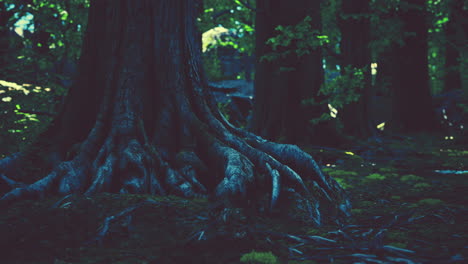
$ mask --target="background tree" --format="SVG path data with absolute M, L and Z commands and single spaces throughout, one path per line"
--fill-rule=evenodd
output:
M 446 58 L 445 56 L 446 61 L 445 66 L 446 74 L 444 80 L 445 89 L 449 90 L 460 89 L 462 86 L 462 74 L 465 72 L 463 67 L 466 63 L 463 59 L 463 55 L 466 54 L 467 32 L 466 27 L 468 24 L 466 17 L 466 11 L 464 5 L 465 5 L 464 1 L 448 1 L 448 21 L 445 28 L 446 40 Z
M 287 142 L 314 141 L 319 141 L 325 144 L 336 139 L 324 126 L 316 127 L 314 132 L 309 119 L 318 117 L 324 112 L 326 107 L 304 104 L 305 99 L 316 98 L 324 79 L 322 63 L 322 53 L 320 49 L 320 34 L 321 26 L 320 5 L 321 1 L 309 1 L 297 0 L 292 2 L 260 0 L 257 3 L 256 30 L 256 51 L 257 59 L 255 81 L 255 101 L 251 126 L 252 131 L 270 139 L 281 139 Z
M 0 3 L 0 63 L 2 68 L 0 71 L 2 79 L 6 74 L 8 70 L 4 69 L 5 65 L 8 65 L 8 52 L 12 49 L 10 48 L 11 42 L 11 36 L 8 25 L 8 21 L 9 21 L 13 14 L 13 12 L 12 11 L 7 9 L 7 8 L 4 4 Z
M 312 158 L 295 146 L 272 143 L 247 132 L 232 127 L 220 114 L 208 91 L 201 63 L 201 46 L 196 27 L 197 1 L 181 0 L 149 1 L 110 0 L 92 2 L 77 78 L 67 96 L 64 107 L 52 124 L 29 151 L 1 160 L 0 167 L 4 182 L 17 186 L 8 176 L 14 178 L 20 169 L 22 161 L 35 158 L 45 173 L 33 183 L 6 193 L 0 200 L 4 203 L 27 197 L 35 197 L 57 192 L 62 195 L 73 193 L 91 194 L 105 191 L 126 193 L 175 194 L 187 197 L 211 195 L 229 202 L 249 203 L 257 207 L 274 207 L 279 198 L 295 202 L 299 210 L 305 210 L 308 220 L 317 225 L 329 217 L 336 217 L 340 211 L 347 212 L 348 202 L 340 186 L 331 178 L 323 173 Z M 270 202 L 265 204 L 264 199 L 267 194 Z M 285 187 L 292 188 L 295 192 L 288 192 Z
M 374 134 L 375 126 L 374 128 L 368 114 L 370 110 L 370 101 L 372 98 L 372 91 L 370 69 L 371 60 L 370 41 L 370 12 L 369 1 L 362 0 L 356 1 L 342 1 L 342 14 L 340 18 L 341 40 L 341 57 L 342 75 L 350 74 L 345 71 L 352 71 L 355 78 L 362 78 L 362 82 L 359 82 L 357 87 L 348 86 L 348 89 L 356 90 L 359 98 L 344 107 L 343 111 L 339 111 L 340 119 L 343 124 L 343 132 L 347 135 L 364 138 Z
M 394 44 L 391 51 L 394 61 L 392 66 L 384 65 L 390 61 L 382 61 L 384 74 L 388 74 L 384 68 L 394 68 L 390 70 L 395 72 L 391 76 L 393 97 L 392 116 L 390 127 L 396 130 L 409 132 L 433 130 L 436 126 L 435 116 L 432 108 L 430 87 L 429 83 L 428 60 L 428 32 L 426 2 L 425 0 L 410 0 L 412 1 L 401 2 L 397 5 L 398 9 L 394 11 L 396 15 L 401 21 L 404 45 Z M 392 59 L 387 56 L 387 59 Z

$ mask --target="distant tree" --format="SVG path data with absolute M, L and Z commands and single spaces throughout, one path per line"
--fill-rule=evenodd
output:
M 395 71 L 392 77 L 393 104 L 392 111 L 392 118 L 389 125 L 391 129 L 408 132 L 412 132 L 435 129 L 437 124 L 432 106 L 428 67 L 428 31 L 426 5 L 426 0 L 409 0 L 400 4 L 396 13 L 402 24 L 403 38 L 404 45 L 393 45 L 392 57 L 394 56 L 393 71 Z
M 369 117 L 369 108 L 372 97 L 372 91 L 370 70 L 371 58 L 371 51 L 369 46 L 371 38 L 370 35 L 370 20 L 371 16 L 370 12 L 369 1 L 365 0 L 359 0 L 355 1 L 342 1 L 342 13 L 339 20 L 339 24 L 341 31 L 341 59 L 342 75 L 347 75 L 346 71 L 358 70 L 358 72 L 353 72 L 354 75 L 358 74 L 357 78 L 362 78 L 362 82 L 359 82 L 360 87 L 352 87 L 350 82 L 347 88 L 355 90 L 360 97 L 355 101 L 345 106 L 343 110 L 339 112 L 340 119 L 343 124 L 343 133 L 350 136 L 361 137 L 367 137 L 375 133 L 374 128 Z
M 468 24 L 466 16 L 467 11 L 465 10 L 463 1 L 458 1 L 452 0 L 448 2 L 449 10 L 448 22 L 445 27 L 446 39 L 446 62 L 445 66 L 446 72 L 444 83 L 445 89 L 449 90 L 460 89 L 462 86 L 462 81 L 463 65 L 467 63 L 463 61 L 463 53 L 465 53 L 468 36 L 468 31 L 466 28 Z
M 253 115 L 251 123 L 251 130 L 268 139 L 279 139 L 293 143 L 309 141 L 319 142 L 326 144 L 336 140 L 326 125 L 315 126 L 313 131 L 310 120 L 318 117 L 327 110 L 326 105 L 318 107 L 316 105 L 304 104 L 305 99 L 316 98 L 320 88 L 324 81 L 324 76 L 322 64 L 322 52 L 318 44 L 314 44 L 321 31 L 320 1 L 295 0 L 291 1 L 269 0 L 258 0 L 257 5 L 256 28 L 256 50 L 257 60 L 255 78 L 255 90 Z M 308 45 L 316 45 L 316 48 L 304 47 Z M 311 29 L 301 32 L 301 27 Z M 295 33 L 291 27 L 298 27 Z M 305 40 L 310 39 L 309 44 Z M 270 58 L 265 60 L 265 56 Z
M 12 35 L 9 26 L 9 21 L 12 17 L 14 13 L 10 10 L 8 10 L 5 4 L 0 2 L 0 66 L 0 78 L 4 78 L 8 72 L 5 65 L 9 65 L 9 61 L 11 58 L 9 55 L 10 48 L 10 44 L 12 39 Z
M 232 126 L 223 118 L 209 93 L 201 64 L 201 45 L 195 22 L 199 1 L 185 0 L 133 0 L 97 0 L 91 2 L 87 32 L 84 41 L 77 79 L 68 94 L 63 108 L 58 117 L 29 151 L 8 157 L 0 162 L 0 179 L 13 186 L 21 186 L 5 194 L 0 200 L 2 204 L 28 197 L 39 197 L 52 193 L 63 195 L 74 193 L 92 194 L 105 191 L 126 193 L 175 194 L 187 197 L 210 196 L 229 203 L 261 207 L 274 207 L 279 199 L 296 202 L 296 207 L 307 215 L 306 219 L 317 225 L 330 218 L 336 219 L 340 212 L 348 210 L 348 201 L 337 182 L 323 173 L 312 158 L 295 146 L 273 143 Z M 21 185 L 7 178 L 15 178 L 27 160 L 36 159 L 46 175 L 32 184 Z

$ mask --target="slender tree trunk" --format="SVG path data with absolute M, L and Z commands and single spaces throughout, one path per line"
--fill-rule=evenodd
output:
M 335 181 L 323 173 L 312 158 L 295 146 L 272 143 L 245 131 L 236 128 L 223 119 L 208 89 L 201 64 L 201 46 L 195 24 L 198 0 L 140 0 L 101 0 L 91 2 L 88 29 L 84 41 L 77 79 L 69 93 L 62 112 L 42 138 L 49 141 L 36 143 L 43 149 L 43 161 L 50 169 L 47 175 L 32 184 L 11 190 L 0 199 L 3 204 L 27 197 L 36 197 L 51 193 L 67 194 L 82 193 L 88 195 L 99 192 L 146 193 L 161 195 L 174 194 L 187 197 L 210 196 L 234 204 L 274 208 L 280 199 L 293 200 L 306 214 L 309 221 L 319 226 L 325 219 L 334 219 L 350 207 L 343 191 Z M 13 164 L 18 164 L 18 158 L 0 161 L 0 174 L 10 172 Z M 10 185 L 16 184 L 9 180 L 15 176 L 9 173 L 0 178 Z M 265 195 L 270 198 L 265 205 Z
M 437 124 L 434 111 L 432 107 L 431 95 L 429 83 L 428 62 L 428 30 L 426 18 L 426 0 L 412 0 L 408 2 L 412 5 L 405 9 L 402 8 L 398 13 L 404 24 L 403 29 L 408 35 L 404 40 L 405 44 L 395 48 L 395 52 L 398 66 L 398 77 L 401 81 L 393 85 L 393 113 L 390 127 L 396 130 L 407 132 L 427 131 L 433 130 L 437 128 Z
M 354 89 L 361 93 L 359 100 L 346 106 L 339 114 L 343 123 L 343 132 L 347 135 L 360 138 L 364 138 L 374 134 L 375 132 L 368 113 L 372 94 L 371 78 L 370 74 L 371 52 L 369 47 L 370 37 L 370 18 L 369 1 L 365 0 L 360 0 L 356 1 L 342 1 L 342 8 L 343 16 L 340 20 L 341 35 L 342 39 L 341 44 L 342 64 L 343 74 L 345 74 L 345 67 L 349 66 L 362 69 L 365 68 L 364 73 L 364 86 L 361 91 L 358 87 L 348 87 Z

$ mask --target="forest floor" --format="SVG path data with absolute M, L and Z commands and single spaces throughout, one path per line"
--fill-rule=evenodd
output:
M 51 197 L 41 201 L 21 201 L 2 211 L 0 218 L 0 263 L 52 263 L 56 264 L 77 263 L 216 263 L 220 264 L 241 263 L 466 263 L 468 258 L 468 173 L 456 174 L 468 168 L 468 147 L 463 148 L 460 144 L 427 136 L 415 136 L 396 139 L 374 139 L 345 150 L 316 147 L 306 147 L 328 174 L 334 177 L 348 192 L 353 204 L 352 215 L 342 226 L 325 226 L 319 230 L 310 226 L 298 224 L 283 216 L 252 215 L 241 209 L 219 210 L 205 199 L 187 200 L 173 196 L 163 197 L 136 195 L 102 194 L 90 197 L 70 196 L 64 198 Z M 435 170 L 454 170 L 444 174 Z

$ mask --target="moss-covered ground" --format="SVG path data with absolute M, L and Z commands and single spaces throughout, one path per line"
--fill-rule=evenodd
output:
M 348 192 L 353 204 L 352 215 L 344 224 L 324 226 L 320 229 L 294 221 L 284 215 L 276 213 L 268 215 L 259 214 L 248 209 L 224 209 L 205 199 L 187 200 L 173 196 L 163 197 L 140 195 L 101 194 L 89 197 L 78 196 L 60 197 L 50 197 L 40 201 L 22 201 L 0 211 L 0 263 L 84 263 L 305 263 L 468 263 L 468 174 L 441 174 L 434 170 L 455 170 L 460 171 L 468 169 L 468 146 L 431 137 L 417 137 L 368 141 L 348 149 L 328 149 L 317 147 L 305 147 L 323 166 L 325 172 L 334 177 Z

